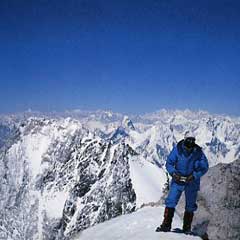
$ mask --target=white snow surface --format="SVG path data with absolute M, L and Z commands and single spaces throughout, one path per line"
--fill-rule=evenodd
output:
M 43 204 L 48 216 L 52 218 L 61 218 L 62 216 L 62 210 L 64 207 L 65 201 L 66 201 L 68 196 L 68 192 L 67 192 L 61 191 L 63 192 L 54 192 L 50 194 L 49 193 L 44 196 L 43 199 Z
M 156 228 L 162 220 L 162 218 L 164 211 L 164 207 L 145 207 L 131 214 L 123 215 L 89 228 L 83 231 L 76 235 L 73 239 L 76 240 L 200 240 L 200 237 L 188 236 L 184 234 L 179 234 L 170 232 L 166 233 L 160 232 L 155 232 Z M 182 226 L 182 221 L 176 213 L 173 222 L 173 228 L 180 227 Z
M 44 166 L 42 163 L 42 158 L 50 146 L 50 144 L 57 140 L 64 142 L 66 137 L 73 134 L 81 125 L 79 121 L 75 121 L 70 119 L 71 118 L 67 118 L 59 121 L 51 121 L 43 120 L 44 126 L 40 127 L 37 125 L 26 135 L 24 128 L 22 131 L 22 139 L 12 146 L 8 153 L 10 158 L 19 158 L 19 156 L 26 159 L 28 163 L 31 170 L 32 175 L 34 178 L 43 170 Z
M 138 208 L 142 206 L 142 204 L 146 204 L 152 202 L 156 202 L 161 198 L 162 194 L 162 190 L 166 181 L 166 176 L 163 170 L 158 167 L 150 162 L 146 161 L 145 160 L 138 157 L 136 158 L 132 158 L 130 162 L 129 160 L 130 168 L 130 175 L 132 180 L 133 188 L 136 194 L 136 207 Z

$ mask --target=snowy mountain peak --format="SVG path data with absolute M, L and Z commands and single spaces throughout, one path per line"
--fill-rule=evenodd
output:
M 125 115 L 122 121 L 122 126 L 127 129 L 134 130 L 135 130 L 135 128 L 132 122 L 129 118 L 129 117 Z
M 214 166 L 220 163 L 229 163 L 240 158 L 240 119 L 214 115 L 204 112 L 178 111 L 163 111 L 141 116 L 131 116 L 134 122 L 134 126 L 129 117 L 119 114 L 102 111 L 92 112 L 80 111 L 64 113 L 59 116 L 55 114 L 48 115 L 30 112 L 22 115 L 0 117 L 0 175 L 4 176 L 0 180 L 0 206 L 2 210 L 0 214 L 0 238 L 17 240 L 28 239 L 71 239 L 72 234 L 104 221 L 138 209 L 145 205 L 158 202 L 163 197 L 168 179 L 164 166 L 167 157 L 173 146 L 183 138 L 185 131 L 191 129 L 196 135 L 197 142 L 202 148 L 209 160 L 210 166 Z M 151 240 L 156 238 L 151 235 Z
M 126 129 L 120 126 L 121 127 L 119 127 L 114 131 L 113 132 L 111 135 L 110 140 L 115 143 L 120 142 L 118 141 L 123 141 L 125 138 L 129 136 L 129 135 L 126 130 Z

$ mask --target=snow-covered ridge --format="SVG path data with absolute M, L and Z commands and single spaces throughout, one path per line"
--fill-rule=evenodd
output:
M 0 232 L 0 238 L 8 236 L 12 239 L 60 239 L 69 238 L 73 234 L 89 227 L 123 214 L 129 213 L 151 202 L 158 202 L 162 195 L 167 179 L 164 166 L 167 155 L 177 141 L 181 140 L 185 131 L 191 129 L 196 133 L 198 144 L 202 147 L 208 158 L 211 166 L 221 163 L 229 163 L 240 157 L 240 119 L 226 116 L 212 115 L 206 112 L 174 111 L 165 110 L 141 116 L 127 116 L 106 111 L 88 112 L 77 111 L 69 112 L 59 115 L 55 113 L 45 114 L 29 112 L 23 116 L 17 115 L 0 117 L 0 175 L 5 177 L 0 179 L 1 209 L 5 209 L 0 215 L 0 219 L 3 223 Z
M 145 207 L 134 213 L 123 216 L 118 217 L 114 219 L 100 224 L 90 228 L 75 236 L 74 240 L 130 240 L 200 240 L 199 237 L 188 236 L 183 234 L 156 232 L 154 231 L 156 227 L 159 223 L 160 216 L 162 216 L 164 211 L 164 207 Z M 181 227 L 182 223 L 180 218 L 176 215 L 173 222 L 173 228 Z

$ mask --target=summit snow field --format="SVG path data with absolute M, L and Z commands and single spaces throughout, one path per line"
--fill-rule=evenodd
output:
M 156 226 L 158 226 L 164 211 L 164 207 L 144 207 L 136 212 L 120 216 L 105 222 L 89 228 L 78 234 L 72 239 L 77 240 L 134 240 L 199 240 L 202 238 L 198 237 L 170 232 L 166 233 L 162 232 L 155 232 Z M 175 216 L 173 223 L 173 228 L 182 227 L 182 222 L 179 216 Z
M 220 164 L 226 168 L 228 177 L 221 177 L 221 171 L 213 170 L 205 178 L 199 202 L 199 217 L 195 217 L 195 224 L 199 231 L 204 227 L 208 226 L 212 233 L 211 240 L 217 235 L 217 229 L 221 228 L 222 236 L 214 239 L 227 239 L 223 232 L 231 231 L 228 239 L 233 240 L 240 235 L 239 231 L 235 224 L 239 218 L 233 217 L 233 227 L 228 227 L 227 220 L 223 218 L 223 227 L 219 225 L 218 216 L 229 214 L 234 216 L 239 212 L 238 198 L 228 195 L 239 191 L 236 181 L 240 156 L 240 118 L 218 115 L 213 115 L 206 112 L 176 111 L 163 110 L 158 112 L 137 116 L 126 116 L 108 111 L 100 111 L 90 112 L 75 110 L 62 113 L 46 113 L 32 112 L 0 116 L 0 177 L 0 209 L 0 239 L 22 240 L 27 239 L 48 239 L 69 240 L 81 231 L 82 236 L 95 236 L 92 229 L 99 229 L 99 234 L 104 232 L 106 238 L 112 236 L 111 231 L 106 234 L 104 228 L 113 228 L 116 234 L 134 234 L 134 228 L 129 221 L 138 222 L 137 226 L 145 226 L 146 234 L 150 234 L 149 240 L 156 238 L 155 225 L 159 225 L 163 215 L 162 208 L 170 178 L 167 174 L 165 168 L 165 161 L 173 146 L 182 139 L 185 131 L 192 130 L 196 135 L 197 142 L 202 148 L 209 160 L 210 168 L 215 169 Z M 118 221 L 123 228 L 128 225 L 131 229 L 125 233 L 115 227 Z M 182 215 L 182 208 L 176 215 L 176 225 L 181 226 L 181 220 L 177 217 Z M 219 214 L 213 206 L 213 199 L 223 214 Z M 144 234 L 140 228 L 136 228 L 136 236 Z M 212 190 L 213 186 L 220 191 L 224 189 L 225 195 Z M 168 233 L 175 239 L 179 239 L 176 234 Z M 143 207 L 148 205 L 159 206 L 154 208 Z M 227 191 L 229 183 L 232 191 Z M 215 195 L 208 195 L 209 190 Z M 136 219 L 146 219 L 140 221 Z

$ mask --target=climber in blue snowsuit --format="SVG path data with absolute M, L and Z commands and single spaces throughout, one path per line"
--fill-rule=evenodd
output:
M 200 188 L 200 179 L 208 170 L 208 161 L 205 155 L 202 150 L 195 142 L 195 138 L 193 134 L 189 131 L 187 131 L 183 140 L 180 141 L 173 149 L 169 155 L 166 162 L 166 168 L 168 172 L 172 177 L 172 180 L 170 186 L 170 190 L 167 197 L 165 201 L 166 209 L 165 207 L 164 218 L 163 223 L 155 231 L 162 231 L 166 232 L 171 230 L 172 219 L 174 215 L 175 208 L 181 196 L 182 192 L 186 193 L 185 194 L 185 209 L 183 221 L 183 232 L 191 232 L 191 226 L 194 213 L 197 209 L 197 205 L 196 202 L 197 198 L 197 194 Z

